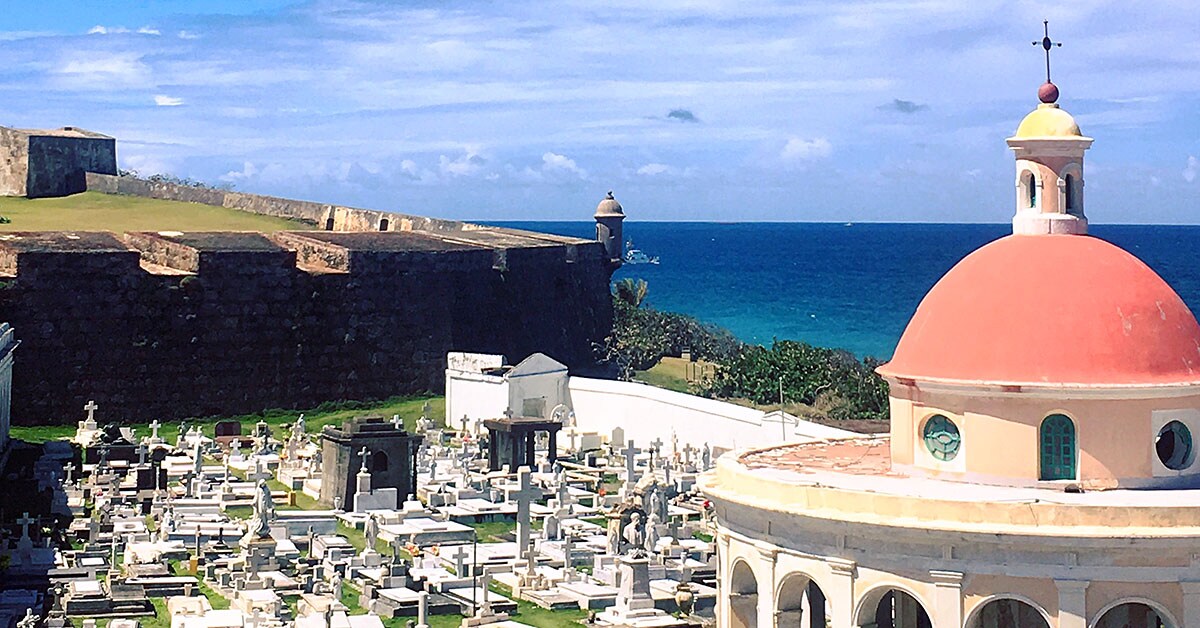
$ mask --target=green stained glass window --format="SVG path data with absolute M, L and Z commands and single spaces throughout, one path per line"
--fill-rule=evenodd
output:
M 946 461 L 954 459 L 958 453 L 961 443 L 961 435 L 956 425 L 946 417 L 941 415 L 935 415 L 926 420 L 923 432 L 923 439 L 928 450 L 937 460 Z
M 1073 421 L 1065 415 L 1056 414 L 1045 417 L 1040 429 L 1040 480 L 1076 480 L 1076 435 Z
M 1194 459 L 1192 437 L 1189 428 L 1180 421 L 1174 420 L 1166 424 L 1159 432 L 1155 440 L 1155 448 L 1158 456 L 1163 465 L 1172 470 L 1183 470 L 1190 466 Z

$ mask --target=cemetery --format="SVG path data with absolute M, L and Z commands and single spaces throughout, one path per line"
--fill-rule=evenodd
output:
M 576 419 L 597 409 L 562 397 L 569 389 L 567 368 L 537 353 L 509 372 L 491 397 L 476 395 L 455 376 L 445 398 L 422 398 L 328 413 L 235 419 L 126 425 L 92 400 L 83 406 L 75 429 L 39 444 L 14 440 L 13 451 L 33 456 L 37 489 L 50 495 L 51 512 L 17 517 L 11 540 L 0 546 L 10 585 L 0 592 L 0 625 L 103 628 L 200 627 L 389 628 L 403 626 L 699 626 L 713 623 L 717 594 L 715 527 L 709 503 L 696 490 L 697 479 L 728 446 L 712 433 L 716 446 L 672 428 L 652 439 L 636 440 L 626 428 Z M 504 362 L 503 357 L 451 353 L 449 367 Z M 450 411 L 471 406 L 462 421 L 445 421 Z

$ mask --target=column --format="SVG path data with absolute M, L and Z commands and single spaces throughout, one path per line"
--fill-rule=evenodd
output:
M 1194 581 L 1182 581 L 1180 584 L 1183 594 L 1183 614 L 1182 621 L 1184 627 L 1200 627 L 1200 582 Z
M 1054 580 L 1059 596 L 1059 615 L 1058 628 L 1087 628 L 1088 621 L 1086 603 L 1086 590 L 1091 582 L 1075 580 Z
M 718 628 L 728 628 L 731 624 L 729 597 L 731 590 L 729 579 L 730 572 L 729 565 L 730 547 L 729 538 L 718 526 L 717 535 L 718 555 L 716 580 L 718 594 L 716 600 L 714 612 Z
M 831 567 L 832 576 L 830 590 L 825 592 L 829 599 L 831 608 L 831 628 L 855 628 L 853 613 L 855 601 L 854 590 L 854 584 L 856 565 L 854 561 L 837 558 L 825 558 L 826 563 Z
M 763 625 L 765 621 L 770 626 L 779 626 L 776 614 L 776 598 L 775 594 L 776 586 L 776 566 L 778 553 L 777 549 L 759 546 L 758 550 L 760 561 L 756 574 L 760 578 L 757 583 L 758 591 L 758 610 L 759 624 Z
M 939 627 L 944 626 L 956 628 L 963 625 L 963 610 L 961 589 L 963 577 L 963 573 L 951 571 L 931 570 L 930 576 L 935 586 L 932 614 L 932 624 Z

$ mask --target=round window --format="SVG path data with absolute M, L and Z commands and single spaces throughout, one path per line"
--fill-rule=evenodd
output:
M 926 446 L 933 457 L 939 460 L 946 461 L 954 459 L 958 453 L 961 442 L 961 437 L 958 429 L 955 424 L 946 417 L 941 415 L 934 415 L 926 421 L 923 432 L 923 438 Z
M 1194 459 L 1191 433 L 1187 426 L 1179 421 L 1170 421 L 1159 431 L 1155 441 L 1156 452 L 1163 465 L 1172 470 L 1181 470 L 1190 466 Z

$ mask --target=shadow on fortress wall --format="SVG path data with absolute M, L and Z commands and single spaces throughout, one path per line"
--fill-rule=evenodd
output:
M 505 354 L 513 363 L 534 352 L 545 352 L 580 374 L 602 375 L 593 350 L 611 331 L 610 267 L 598 242 L 464 223 L 88 173 L 88 190 L 209 204 L 304 221 L 328 231 L 257 233 L 15 233 L 0 241 L 0 319 L 12 323 L 22 344 L 15 357 L 12 405 L 13 424 L 72 423 L 85 402 L 94 399 L 113 420 L 146 420 L 250 413 L 269 408 L 305 408 L 328 401 L 377 399 L 443 389 L 446 352 L 453 350 Z

